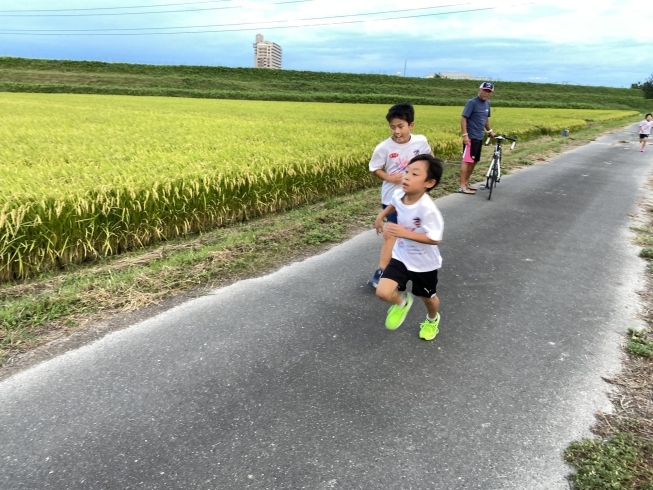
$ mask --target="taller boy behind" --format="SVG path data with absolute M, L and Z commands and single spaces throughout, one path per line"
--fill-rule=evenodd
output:
M 422 154 L 433 154 L 426 137 L 422 135 L 411 134 L 414 124 L 414 107 L 410 104 L 405 103 L 395 105 L 390 108 L 386 116 L 390 128 L 391 136 L 376 146 L 369 164 L 369 170 L 383 181 L 381 192 L 381 202 L 383 210 L 390 205 L 394 192 L 401 188 L 402 180 L 407 166 L 413 157 Z M 397 238 L 384 235 L 378 268 L 367 283 L 376 289 L 382 273 L 392 258 L 392 250 Z M 397 224 L 397 212 L 392 212 L 387 217 L 387 221 Z

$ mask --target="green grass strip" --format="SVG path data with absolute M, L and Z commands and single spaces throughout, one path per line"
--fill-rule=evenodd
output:
M 620 432 L 607 440 L 586 439 L 571 444 L 565 453 L 565 462 L 577 468 L 577 472 L 569 476 L 570 480 L 578 490 L 653 490 L 653 441 L 642 438 L 630 433 Z

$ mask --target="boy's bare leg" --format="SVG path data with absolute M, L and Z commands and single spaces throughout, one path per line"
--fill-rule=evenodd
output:
M 641 150 L 644 150 L 645 147 L 647 142 L 647 138 L 642 138 L 641 141 Z
M 381 278 L 381 279 L 376 290 L 376 295 L 382 300 L 396 305 L 400 305 L 403 303 L 404 299 L 401 293 L 397 289 L 398 285 L 395 281 L 385 278 Z
M 382 239 L 382 247 L 380 255 L 378 268 L 375 272 L 373 276 L 367 282 L 367 284 L 375 288 L 378 287 L 378 283 L 383 270 L 387 267 L 392 257 L 392 250 L 395 244 L 396 238 L 385 233 L 384 232 Z
M 427 309 L 428 315 L 429 318 L 434 319 L 436 318 L 438 311 L 440 302 L 438 296 L 434 296 L 430 298 L 421 297 Z
M 382 247 L 380 255 L 379 268 L 383 270 L 387 267 L 392 257 L 392 250 L 396 241 L 396 237 L 385 234 L 384 233 Z

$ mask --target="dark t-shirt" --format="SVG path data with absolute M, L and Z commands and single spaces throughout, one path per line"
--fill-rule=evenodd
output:
M 482 101 L 478 96 L 469 100 L 466 104 L 461 115 L 467 118 L 467 132 L 470 139 L 482 140 L 485 132 L 485 124 L 490 115 L 490 105 L 489 101 Z

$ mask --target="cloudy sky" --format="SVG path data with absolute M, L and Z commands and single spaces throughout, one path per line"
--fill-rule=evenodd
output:
M 455 0 L 352 1 L 336 0 L 87 0 L 1 0 L 0 5 L 0 55 L 39 58 L 112 61 L 165 64 L 190 64 L 253 67 L 253 41 L 258 32 L 283 47 L 285 69 L 386 74 L 405 72 L 406 76 L 421 77 L 431 73 L 454 71 L 501 80 L 584 84 L 624 87 L 649 77 L 653 72 L 653 3 L 630 0 L 491 0 L 477 1 Z

